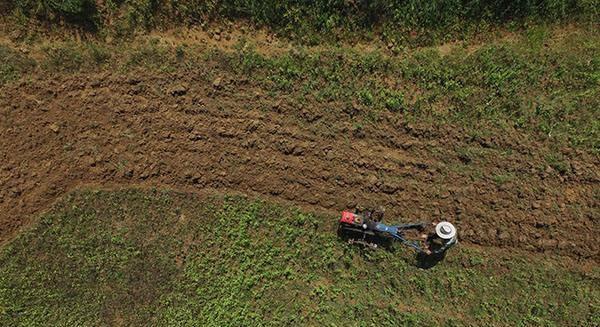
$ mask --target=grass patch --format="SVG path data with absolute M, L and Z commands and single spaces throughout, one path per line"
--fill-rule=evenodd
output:
M 94 64 L 99 65 L 109 63 L 112 56 L 109 48 L 101 44 L 97 43 L 88 43 L 87 46 L 90 58 Z
M 569 162 L 564 157 L 564 156 L 558 153 L 554 153 L 550 154 L 545 158 L 548 165 L 561 174 L 564 175 L 571 172 L 571 166 Z
M 392 326 L 418 324 L 437 325 L 596 325 L 599 302 L 598 269 L 582 274 L 547 259 L 524 257 L 519 254 L 471 248 L 461 245 L 451 250 L 444 262 L 430 270 L 419 270 L 413 264 L 411 254 L 403 249 L 368 251 L 344 243 L 335 236 L 335 217 L 321 217 L 259 201 L 235 197 L 200 198 L 170 191 L 84 191 L 70 195 L 41 218 L 39 224 L 4 247 L 0 253 L 0 325 L 12 326 L 132 324 L 137 325 L 223 326 L 290 325 L 375 325 Z
M 125 65 L 126 68 L 145 68 L 163 71 L 172 71 L 174 68 L 171 52 L 173 50 L 178 51 L 178 49 L 171 49 L 160 44 L 158 39 L 150 39 L 150 40 L 135 48 L 130 51 Z
M 443 54 L 433 48 L 409 52 L 400 57 L 389 57 L 377 51 L 361 53 L 347 49 L 330 49 L 326 51 L 314 52 L 301 48 L 277 57 L 262 56 L 246 46 L 240 47 L 246 50 L 231 54 L 224 54 L 235 71 L 259 81 L 277 94 L 296 94 L 296 97 L 311 98 L 323 103 L 335 103 L 340 117 L 345 108 L 356 108 L 355 104 L 363 105 L 362 115 L 365 120 L 377 112 L 388 111 L 398 113 L 398 118 L 409 120 L 432 121 L 440 125 L 449 123 L 462 125 L 473 131 L 489 130 L 490 134 L 519 132 L 534 133 L 537 139 L 582 146 L 596 151 L 600 150 L 600 127 L 596 108 L 600 106 L 600 89 L 596 76 L 600 70 L 600 37 L 584 33 L 550 47 L 534 49 L 530 47 L 532 37 L 524 37 L 513 41 L 488 44 L 472 51 L 458 48 L 448 54 Z
M 10 81 L 14 80 L 18 78 L 23 74 L 31 70 L 36 66 L 36 62 L 25 55 L 24 54 L 6 46 L 0 44 L 0 62 L 2 63 L 0 66 L 0 86 Z
M 485 152 L 479 147 L 474 147 L 471 146 L 467 147 L 460 147 L 456 149 L 457 156 L 459 160 L 463 162 L 465 164 L 469 164 L 482 158 L 484 158 L 485 154 Z
M 315 49 L 298 46 L 287 52 L 273 55 L 262 54 L 249 41 L 240 41 L 232 51 L 210 50 L 192 45 L 170 45 L 156 38 L 116 45 L 57 43 L 46 48 L 42 66 L 51 71 L 73 71 L 94 69 L 108 64 L 123 71 L 141 69 L 147 71 L 170 72 L 179 70 L 186 74 L 200 74 L 205 78 L 228 74 L 233 79 L 246 79 L 268 91 L 269 96 L 295 99 L 299 103 L 313 102 L 317 105 L 329 107 L 327 120 L 338 121 L 349 118 L 365 126 L 378 124 L 385 113 L 392 113 L 392 121 L 424 122 L 440 126 L 452 124 L 466 128 L 467 135 L 487 133 L 489 138 L 481 143 L 488 147 L 494 147 L 493 141 L 497 136 L 509 133 L 524 135 L 534 140 L 585 148 L 595 152 L 600 151 L 600 121 L 596 108 L 600 107 L 600 34 L 582 30 L 571 31 L 566 37 L 550 38 L 547 27 L 537 26 L 531 31 L 512 40 L 495 42 L 470 49 L 458 47 L 445 54 L 434 47 L 405 52 L 400 56 L 390 56 L 381 51 L 360 52 L 355 49 L 335 46 Z M 8 76 L 14 77 L 24 72 L 12 69 L 9 57 Z
M 499 174 L 492 176 L 492 180 L 499 186 L 503 185 L 512 181 L 517 177 L 512 173 L 507 173 L 505 174 Z
M 86 29 L 90 31 L 96 31 L 101 24 L 101 18 L 98 14 L 97 2 L 92 0 L 16 0 L 14 1 L 6 1 L 6 4 L 0 4 L 0 9 L 7 13 L 12 12 L 13 16 L 19 21 L 23 23 L 23 28 L 27 28 L 27 19 L 34 19 L 43 22 L 55 23 L 58 22 L 65 22 L 72 26 Z M 108 1 L 109 4 L 114 1 Z
M 78 44 L 70 43 L 59 43 L 44 48 L 45 58 L 43 65 L 47 70 L 56 71 L 74 72 L 82 68 L 85 59 L 81 48 Z
M 459 38 L 499 26 L 514 28 L 522 27 L 534 22 L 589 22 L 594 23 L 598 21 L 598 0 L 550 0 L 501 2 L 488 0 L 473 0 L 387 1 L 383 0 L 365 1 L 323 0 L 282 2 L 270 0 L 177 1 L 173 0 L 111 0 L 103 1 L 81 0 L 15 0 L 3 5 L 5 11 L 16 15 L 43 21 L 55 22 L 60 20 L 90 28 L 101 28 L 105 31 L 129 34 L 136 31 L 176 25 L 204 25 L 216 21 L 229 21 L 242 20 L 260 27 L 265 27 L 304 43 L 312 43 L 339 38 L 380 37 L 394 44 L 427 44 L 454 38 Z

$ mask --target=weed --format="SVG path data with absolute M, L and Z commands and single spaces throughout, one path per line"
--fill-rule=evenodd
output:
M 185 59 L 186 51 L 186 46 L 184 45 L 178 45 L 175 49 L 175 57 L 177 61 L 177 62 L 181 62 Z
M 37 18 L 44 20 L 54 21 L 58 19 L 64 19 L 64 20 L 91 28 L 95 28 L 97 22 L 96 17 L 97 9 L 95 0 L 56 0 L 52 1 L 36 0 L 17 0 L 13 2 L 11 9 L 15 10 L 24 15 Z
M 370 90 L 366 89 L 361 89 L 363 90 L 359 90 L 357 95 L 361 103 L 365 105 L 370 106 L 374 104 L 374 97 Z
M 355 137 L 359 138 L 363 138 L 366 136 L 363 125 L 359 123 L 354 123 L 352 127 L 352 135 Z
M 79 70 L 84 65 L 84 56 L 81 49 L 77 45 L 70 43 L 60 43 L 47 47 L 43 49 L 45 53 L 46 57 L 42 64 L 49 70 L 53 70 L 71 72 Z
M 526 26 L 531 22 L 582 21 L 593 24 L 598 19 L 597 0 L 552 0 L 504 2 L 485 0 L 459 0 L 448 2 L 443 0 L 419 1 L 366 1 L 352 2 L 337 0 L 317 0 L 309 2 L 290 2 L 243 0 L 206 1 L 192 0 L 185 1 L 163 0 L 112 0 L 99 2 L 90 0 L 18 0 L 6 4 L 8 10 L 39 19 L 53 21 L 58 18 L 81 24 L 118 26 L 130 32 L 141 29 L 149 29 L 177 23 L 204 25 L 209 21 L 243 19 L 259 26 L 264 26 L 308 44 L 312 44 L 337 37 L 349 37 L 358 33 L 373 37 L 374 31 L 379 30 L 386 39 L 399 43 L 431 43 L 451 37 L 463 37 L 475 31 L 494 26 L 508 24 L 515 27 Z
M 158 325 L 351 325 L 363 321 L 378 325 L 429 324 L 436 325 L 529 324 L 534 321 L 547 325 L 591 325 L 600 299 L 595 283 L 597 270 L 580 274 L 546 259 L 489 249 L 458 247 L 434 270 L 424 271 L 412 266 L 410 254 L 403 251 L 365 251 L 338 241 L 332 224 L 326 223 L 336 217 L 321 217 L 255 200 L 227 196 L 204 198 L 157 190 L 140 191 L 128 190 L 113 192 L 90 190 L 69 195 L 41 219 L 38 225 L 0 250 L 0 324 L 8 326 L 67 325 L 75 321 L 82 325 L 108 325 L 116 323 L 142 325 L 150 321 Z
M 472 151 L 470 151 L 470 149 L 465 148 L 461 148 L 457 150 L 458 157 L 462 162 L 467 164 L 472 162 L 473 161 L 475 157 Z
M 160 70 L 163 71 L 170 71 L 174 69 L 171 58 L 169 55 L 169 49 L 159 44 L 159 39 L 151 39 L 141 46 L 132 50 L 129 54 L 125 67 L 128 68 L 142 67 Z
M 568 174 L 571 170 L 571 168 L 570 164 L 561 154 L 557 153 L 552 153 L 545 157 L 547 164 L 562 175 Z
M 404 95 L 402 93 L 398 91 L 384 90 L 382 96 L 385 100 L 385 107 L 389 110 L 393 112 L 397 112 L 402 111 L 405 107 Z
M 492 180 L 499 186 L 503 185 L 512 181 L 515 179 L 515 175 L 512 173 L 508 173 L 504 174 L 499 174 L 492 176 Z
M 216 72 L 230 74 L 235 78 L 250 79 L 273 96 L 286 96 L 333 108 L 329 114 L 348 113 L 355 121 L 376 122 L 389 112 L 402 112 L 400 119 L 438 125 L 453 124 L 465 128 L 466 134 L 471 135 L 484 146 L 491 147 L 496 136 L 506 133 L 516 133 L 528 138 L 598 151 L 600 144 L 600 123 L 595 108 L 600 106 L 598 82 L 600 39 L 597 34 L 579 30 L 568 37 L 551 40 L 551 46 L 544 46 L 534 51 L 529 48 L 531 43 L 547 43 L 548 33 L 543 27 L 538 31 L 532 28 L 522 37 L 510 42 L 502 41 L 484 45 L 471 52 L 452 51 L 445 55 L 434 49 L 421 49 L 406 53 L 400 57 L 390 57 L 379 51 L 361 53 L 344 48 L 332 47 L 309 51 L 300 46 L 286 53 L 274 55 L 261 55 L 247 39 L 237 43 L 233 52 L 217 50 L 207 50 L 190 45 L 168 46 L 153 38 L 146 42 L 112 46 L 93 44 L 84 49 L 68 43 L 53 44 L 47 51 L 47 58 L 43 67 L 49 70 L 71 71 L 109 62 L 115 67 L 164 71 L 211 66 L 210 75 Z M 21 73 L 10 64 L 4 66 L 4 76 L 14 76 Z
M 24 73 L 32 70 L 36 66 L 36 62 L 25 55 L 3 45 L 0 45 L 0 62 L 2 62 L 2 65 L 0 65 L 0 85 L 18 78 Z
M 98 65 L 107 63 L 111 58 L 111 54 L 109 50 L 110 49 L 108 49 L 102 45 L 95 43 L 88 43 L 87 47 L 88 49 L 89 54 L 93 62 Z

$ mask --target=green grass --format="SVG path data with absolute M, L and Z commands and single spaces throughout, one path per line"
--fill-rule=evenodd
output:
M 393 121 L 415 121 L 441 126 L 452 124 L 466 128 L 466 133 L 474 137 L 485 132 L 491 141 L 487 146 L 494 147 L 493 140 L 502 135 L 523 135 L 526 140 L 580 147 L 596 152 L 600 150 L 600 60 L 600 34 L 584 29 L 568 30 L 565 35 L 551 36 L 555 31 L 547 27 L 537 26 L 507 41 L 498 41 L 471 48 L 458 46 L 448 53 L 442 53 L 436 48 L 425 48 L 390 56 L 382 51 L 361 52 L 347 47 L 325 47 L 318 50 L 297 46 L 288 52 L 275 55 L 264 55 L 249 41 L 239 42 L 233 51 L 211 50 L 192 45 L 168 45 L 156 38 L 113 45 L 90 42 L 81 44 L 57 41 L 44 49 L 41 66 L 49 71 L 83 71 L 109 67 L 125 72 L 135 70 L 162 72 L 183 71 L 187 74 L 202 71 L 207 82 L 212 83 L 211 77 L 226 74 L 235 79 L 245 78 L 266 90 L 271 97 L 292 99 L 298 103 L 330 107 L 327 118 L 336 123 L 348 117 L 365 127 L 378 125 L 386 112 L 393 113 Z M 11 80 L 28 73 L 27 69 L 13 69 L 21 66 L 19 57 L 4 55 L 8 64 L 3 80 Z M 0 56 L 10 50 L 4 46 Z
M 27 72 L 32 72 L 37 63 L 26 55 L 8 47 L 0 44 L 0 62 L 2 63 L 0 66 L 0 86 L 6 83 L 19 78 L 19 77 Z
M 514 174 L 512 173 L 508 173 L 504 174 L 499 174 L 492 176 L 492 180 L 499 186 L 503 185 L 512 181 L 516 178 Z
M 346 244 L 335 236 L 335 217 L 317 216 L 294 209 L 239 197 L 203 197 L 164 191 L 90 191 L 70 194 L 41 218 L 38 224 L 4 247 L 0 253 L 0 326 L 99 325 L 255 326 L 270 325 L 381 326 L 421 325 L 446 326 L 472 325 L 551 326 L 593 326 L 599 323 L 600 294 L 597 267 L 588 271 L 562 264 L 552 259 L 482 248 L 473 248 L 460 244 L 449 252 L 445 260 L 431 270 L 416 269 L 410 251 L 403 249 L 370 251 Z
M 551 154 L 546 157 L 546 161 L 551 168 L 552 168 L 558 172 L 563 175 L 568 173 L 571 172 L 571 167 L 569 163 L 564 157 L 564 156 L 560 154 L 554 153 L 555 154 Z
M 77 45 L 73 43 L 64 43 L 57 46 L 49 46 L 44 48 L 45 56 L 44 66 L 47 70 L 71 72 L 79 70 L 83 65 L 85 61 L 82 53 Z
M 377 0 L 365 1 L 327 0 L 299 1 L 241 0 L 206 1 L 194 0 L 179 1 L 171 0 L 109 0 L 100 2 L 88 0 L 18 0 L 5 3 L 3 9 L 19 17 L 32 18 L 47 22 L 65 21 L 75 24 L 98 28 L 119 34 L 142 30 L 182 24 L 204 26 L 215 21 L 242 20 L 261 27 L 265 27 L 306 43 L 316 43 L 326 39 L 368 37 L 380 37 L 395 44 L 425 44 L 491 30 L 497 26 L 516 28 L 526 26 L 532 22 L 582 22 L 597 23 L 599 2 L 595 0 L 540 0 L 536 1 L 442 0 L 421 1 L 417 0 L 395 1 Z

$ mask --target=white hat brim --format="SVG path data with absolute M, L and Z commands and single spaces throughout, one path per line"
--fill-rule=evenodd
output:
M 438 236 L 443 239 L 451 239 L 456 236 L 457 231 L 455 227 L 450 223 L 445 221 L 437 224 L 435 229 L 437 236 Z M 451 230 L 449 234 L 445 234 L 441 232 L 441 227 L 447 227 Z

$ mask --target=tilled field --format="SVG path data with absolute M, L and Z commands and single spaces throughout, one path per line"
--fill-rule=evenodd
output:
M 567 174 L 545 164 L 543 150 L 549 146 L 529 141 L 518 134 L 481 138 L 472 138 L 460 127 L 406 122 L 399 113 L 384 113 L 378 123 L 356 128 L 352 119 L 352 108 L 340 108 L 334 103 L 326 105 L 310 100 L 301 105 L 290 99 L 269 97 L 269 91 L 249 81 L 225 75 L 210 79 L 202 70 L 189 73 L 61 74 L 35 77 L 0 86 L 0 241 L 5 242 L 54 200 L 78 185 L 139 185 L 202 190 L 208 188 L 268 197 L 334 215 L 343 209 L 357 205 L 385 206 L 387 221 L 408 221 L 447 219 L 459 226 L 461 241 L 488 246 L 523 249 L 598 260 L 599 247 L 593 235 L 598 229 L 598 157 L 583 151 L 566 147 L 562 152 L 571 168 Z M 465 151 L 476 152 L 477 156 L 465 156 Z

